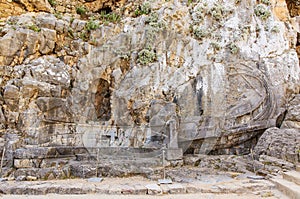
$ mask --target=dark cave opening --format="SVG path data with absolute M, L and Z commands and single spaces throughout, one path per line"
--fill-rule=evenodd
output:
M 104 7 L 98 10 L 97 9 L 97 13 L 102 14 L 108 14 L 112 12 L 112 8 L 107 6 L 108 7 Z
M 95 94 L 94 103 L 95 108 L 98 121 L 99 120 L 104 121 L 108 121 L 111 117 L 111 107 L 110 96 L 111 98 L 110 84 L 107 80 L 101 79 L 99 79 L 96 92 Z

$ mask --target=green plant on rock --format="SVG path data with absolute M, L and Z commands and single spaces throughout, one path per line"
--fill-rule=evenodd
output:
M 115 13 L 107 13 L 104 11 L 103 10 L 100 14 L 100 18 L 104 24 L 108 24 L 109 22 L 116 23 L 120 22 L 121 20 L 121 16 Z
M 208 35 L 208 31 L 205 29 L 201 27 L 197 26 L 192 28 L 193 30 L 193 34 L 197 39 L 201 40 Z
M 36 32 L 40 32 L 41 31 L 41 27 L 40 29 L 37 25 L 34 24 L 30 24 L 32 25 L 28 25 L 27 28 Z
M 53 7 L 56 6 L 57 2 L 54 0 L 48 0 L 49 4 Z
M 151 6 L 149 2 L 146 2 L 136 8 L 135 11 L 135 15 L 138 16 L 145 14 L 146 15 L 150 13 L 151 11 Z
M 254 8 L 254 11 L 255 15 L 259 17 L 263 20 L 264 20 L 268 19 L 271 15 L 270 11 L 265 7 L 265 5 L 260 4 L 258 5 Z
M 225 10 L 223 6 L 219 4 L 214 4 L 214 6 L 210 9 L 208 13 L 212 16 L 212 18 L 216 20 L 216 21 L 220 21 L 223 17 L 223 15 L 225 12 Z
M 149 24 L 152 23 L 157 23 L 158 22 L 158 18 L 159 18 L 157 13 L 155 12 L 152 13 L 148 16 L 147 17 L 145 21 L 145 22 Z
M 159 20 L 159 18 L 158 14 L 154 12 L 155 13 L 152 13 L 146 18 L 145 23 L 150 25 L 152 27 L 157 31 L 160 29 L 162 29 L 166 28 L 166 23 L 163 19 Z
M 79 36 L 79 38 L 85 41 L 87 41 L 89 39 L 89 35 L 87 31 L 85 30 L 81 32 Z
M 239 47 L 234 43 L 230 43 L 228 47 L 232 55 L 233 54 L 237 54 L 239 51 Z
M 155 52 L 150 48 L 148 48 L 141 50 L 138 54 L 138 63 L 143 64 L 141 65 L 146 65 L 153 62 L 157 60 L 157 57 Z
M 121 22 L 120 21 L 121 19 L 120 15 L 119 15 L 115 13 L 111 13 L 107 14 L 107 20 L 113 23 Z
M 90 18 L 90 20 L 86 23 L 85 28 L 87 31 L 95 30 L 99 28 L 100 27 L 99 22 L 95 21 L 94 18 Z
M 261 3 L 268 5 L 270 5 L 270 3 L 271 5 L 270 0 L 261 0 Z
M 202 6 L 199 6 L 192 14 L 192 15 L 194 22 L 202 22 L 206 14 L 206 8 Z
M 88 10 L 83 6 L 80 6 L 76 7 L 76 13 L 80 15 L 85 15 L 86 14 Z
M 57 19 L 62 19 L 63 17 L 61 13 L 59 12 L 55 12 L 54 15 Z

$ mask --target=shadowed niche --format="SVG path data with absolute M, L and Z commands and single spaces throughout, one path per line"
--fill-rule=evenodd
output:
M 94 104 L 96 111 L 97 118 L 98 120 L 107 121 L 110 119 L 111 115 L 111 110 L 110 101 L 111 93 L 109 87 L 110 89 L 110 84 L 107 80 L 101 79 L 99 79 L 98 82 L 97 90 L 96 91 L 94 100 Z

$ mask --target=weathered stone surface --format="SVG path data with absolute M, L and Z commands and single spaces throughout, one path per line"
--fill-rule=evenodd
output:
M 298 128 L 299 82 L 300 77 L 299 58 L 296 51 L 299 46 L 298 21 L 294 15 L 297 4 L 293 1 L 249 2 L 214 0 L 210 1 L 206 0 L 189 4 L 185 1 L 155 1 L 151 2 L 113 1 L 45 1 L 24 0 L 12 2 L 4 1 L 0 3 L 1 16 L 6 16 L 3 11 L 20 16 L 11 16 L 0 22 L 0 113 L 1 129 L 15 131 L 20 137 L 18 149 L 13 158 L 11 147 L 9 160 L 15 163 L 16 167 L 33 167 L 32 159 L 47 158 L 71 154 L 67 151 L 38 151 L 41 146 L 60 148 L 61 146 L 86 147 L 91 156 L 76 150 L 71 156 L 77 155 L 77 160 L 95 159 L 97 149 L 106 147 L 143 149 L 147 148 L 159 150 L 163 147 L 174 148 L 190 154 L 247 154 L 256 144 L 258 139 L 266 129 L 281 125 L 282 119 L 287 111 L 282 127 Z M 122 167 L 110 168 L 111 162 L 104 162 L 100 170 L 107 175 L 127 175 L 127 173 L 154 172 L 144 167 L 157 166 L 157 162 L 143 164 L 141 168 L 131 163 L 138 155 L 120 150 L 125 158 L 131 157 Z M 292 149 L 280 141 L 274 148 L 266 148 L 261 142 L 257 147 L 258 151 L 266 150 L 265 154 L 295 162 L 297 146 Z M 90 176 L 96 173 L 89 164 L 86 173 L 82 172 L 84 164 L 66 162 L 61 165 L 73 164 L 71 169 L 75 176 Z M 263 134 L 264 144 L 273 142 L 273 135 L 268 135 L 272 129 Z M 224 160 L 219 160 L 230 170 L 235 170 L 236 163 Z M 149 151 L 144 156 L 155 159 L 161 156 L 161 152 Z M 218 162 L 208 158 L 208 160 L 200 160 L 196 163 L 203 166 L 209 166 L 209 161 Z M 28 13 L 20 15 L 23 9 L 30 11 L 43 11 L 56 13 Z M 57 178 L 56 173 L 47 171 L 42 176 Z M 118 156 L 114 153 L 106 154 L 99 149 L 98 154 L 108 157 Z M 291 137 L 297 134 L 295 130 L 282 130 Z M 22 150 L 28 144 L 38 149 L 30 151 Z M 283 157 L 279 157 L 279 144 L 285 151 Z M 47 160 L 43 160 L 40 166 L 46 169 Z M 27 172 L 21 168 L 20 175 Z M 225 168 L 225 166 L 215 163 L 218 167 Z M 123 14 L 119 20 L 118 14 Z
M 300 131 L 297 129 L 285 129 L 271 128 L 266 131 L 260 138 L 255 148 L 254 149 L 254 153 L 258 155 L 265 155 L 285 160 L 293 163 L 297 163 L 300 162 L 299 158 L 300 140 Z
M 28 158 L 32 159 L 43 158 L 52 158 L 59 154 L 58 153 L 54 147 L 49 147 L 47 148 L 35 148 L 21 149 L 23 148 L 17 149 L 14 153 L 14 158 L 19 159 L 24 159 Z
M 162 193 L 162 189 L 156 184 L 149 184 L 145 186 L 148 190 L 147 194 L 149 195 L 153 195 L 160 194 Z
M 282 125 L 281 128 L 291 128 L 300 129 L 300 95 L 298 94 L 297 96 L 296 94 L 288 104 L 288 109 L 286 114 Z

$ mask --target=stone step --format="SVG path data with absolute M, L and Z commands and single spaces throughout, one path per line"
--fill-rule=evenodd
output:
M 278 189 L 290 198 L 293 199 L 299 199 L 300 197 L 300 186 L 294 183 L 284 179 L 280 177 L 275 177 L 270 179 L 270 181 L 274 183 Z
M 21 148 L 17 149 L 14 153 L 14 158 L 17 159 L 35 159 L 54 158 L 62 158 L 73 157 L 76 155 L 74 154 L 79 154 L 88 153 L 86 148 L 82 147 L 66 147 L 57 146 L 53 147 L 35 147 Z
M 293 182 L 299 185 L 300 185 L 300 172 L 294 171 L 291 171 L 283 173 L 283 179 L 287 180 L 291 182 Z
M 75 147 L 60 146 L 46 147 L 38 147 L 33 147 L 21 148 L 17 149 L 14 153 L 14 159 L 37 159 L 62 158 L 73 157 L 79 155 L 87 156 L 92 157 L 96 157 L 97 155 L 102 156 L 109 156 L 112 158 L 124 157 L 141 158 L 149 158 L 156 157 L 160 156 L 162 152 L 160 149 L 148 148 L 140 148 L 118 147 L 103 147 L 97 148 Z

